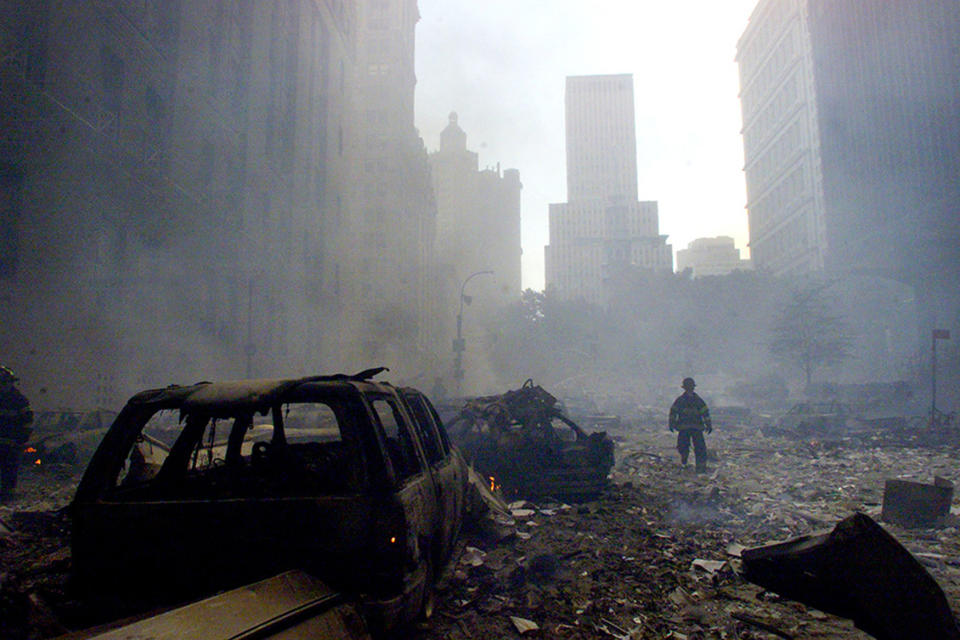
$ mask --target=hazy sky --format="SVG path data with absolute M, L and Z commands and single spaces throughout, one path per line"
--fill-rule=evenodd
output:
M 484 0 L 419 0 L 421 19 L 417 31 L 417 125 L 429 151 L 436 150 L 450 110 L 457 112 L 470 149 L 479 152 L 480 167 L 518 168 L 524 186 L 522 200 L 523 286 L 541 290 L 544 286 L 543 248 L 548 242 L 548 203 L 566 201 L 563 104 L 565 76 L 632 72 L 636 107 L 639 199 L 659 201 L 660 230 L 677 251 L 695 238 L 722 235 L 734 236 L 742 257 L 748 257 L 738 79 L 735 57 L 737 43 L 758 0 Z

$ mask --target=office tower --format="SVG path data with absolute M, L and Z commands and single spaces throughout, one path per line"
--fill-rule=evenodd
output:
M 672 270 L 672 253 L 665 236 L 659 235 L 657 203 L 653 201 L 638 201 L 635 122 L 632 74 L 567 77 L 565 98 L 567 179 L 567 203 L 550 204 L 550 244 L 545 249 L 546 289 L 564 299 L 583 299 L 600 305 L 606 302 L 605 283 L 631 269 Z
M 952 0 L 920 0 L 903 5 L 875 0 L 764 0 L 758 4 L 738 44 L 751 254 L 755 266 L 778 273 L 870 274 L 912 283 L 955 280 L 960 262 L 960 119 L 960 4 Z

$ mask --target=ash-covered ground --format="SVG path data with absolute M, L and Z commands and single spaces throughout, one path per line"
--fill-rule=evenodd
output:
M 956 483 L 959 456 L 956 438 L 916 438 L 880 433 L 822 440 L 766 436 L 753 426 L 719 427 L 707 438 L 712 458 L 707 475 L 680 468 L 672 433 L 633 425 L 611 434 L 619 445 L 611 489 L 593 501 L 574 505 L 550 500 L 514 504 L 515 532 L 498 541 L 473 529 L 466 532 L 440 586 L 434 618 L 403 634 L 417 639 L 506 638 L 512 637 L 745 639 L 806 638 L 868 639 L 849 622 L 764 591 L 740 578 L 736 550 L 831 528 L 840 520 L 859 511 L 879 520 L 885 479 L 898 477 L 928 482 L 938 475 Z M 80 472 L 67 466 L 24 469 L 18 499 L 0 509 L 0 636 L 7 638 L 47 638 L 85 625 L 81 598 L 69 590 L 69 518 L 65 510 Z M 920 560 L 944 591 L 955 612 L 960 609 L 960 524 L 951 516 L 943 528 L 906 529 L 884 523 L 883 527 Z

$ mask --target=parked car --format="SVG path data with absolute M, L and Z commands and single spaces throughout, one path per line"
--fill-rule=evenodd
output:
M 419 391 L 370 380 L 380 369 L 352 376 L 338 375 L 276 380 L 203 383 L 143 391 L 130 399 L 106 434 L 82 478 L 73 503 L 72 559 L 77 586 L 95 595 L 144 602 L 183 599 L 236 586 L 290 569 L 304 569 L 343 593 L 357 596 L 372 628 L 384 630 L 432 611 L 433 580 L 451 553 L 463 516 L 467 478 L 464 460 L 452 445 L 430 401 Z M 156 445 L 155 426 L 168 432 L 172 421 L 180 430 L 166 452 Z M 156 454 L 148 463 L 145 444 Z

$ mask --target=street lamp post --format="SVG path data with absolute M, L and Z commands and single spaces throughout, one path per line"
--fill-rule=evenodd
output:
M 460 289 L 459 302 L 459 308 L 457 316 L 457 330 L 456 337 L 453 342 L 454 362 L 454 368 L 453 375 L 456 382 L 458 396 L 461 391 L 462 380 L 464 376 L 464 372 L 462 366 L 462 359 L 465 348 L 465 340 L 462 336 L 462 319 L 465 285 L 474 277 L 485 274 L 493 274 L 493 270 L 484 270 L 470 274 L 463 282 Z
M 936 406 L 936 394 L 937 386 L 936 379 L 937 361 L 936 352 L 937 340 L 950 340 L 950 331 L 942 329 L 932 329 L 932 336 L 931 363 L 931 401 L 930 426 L 933 427 L 937 425 L 938 421 L 938 412 Z

